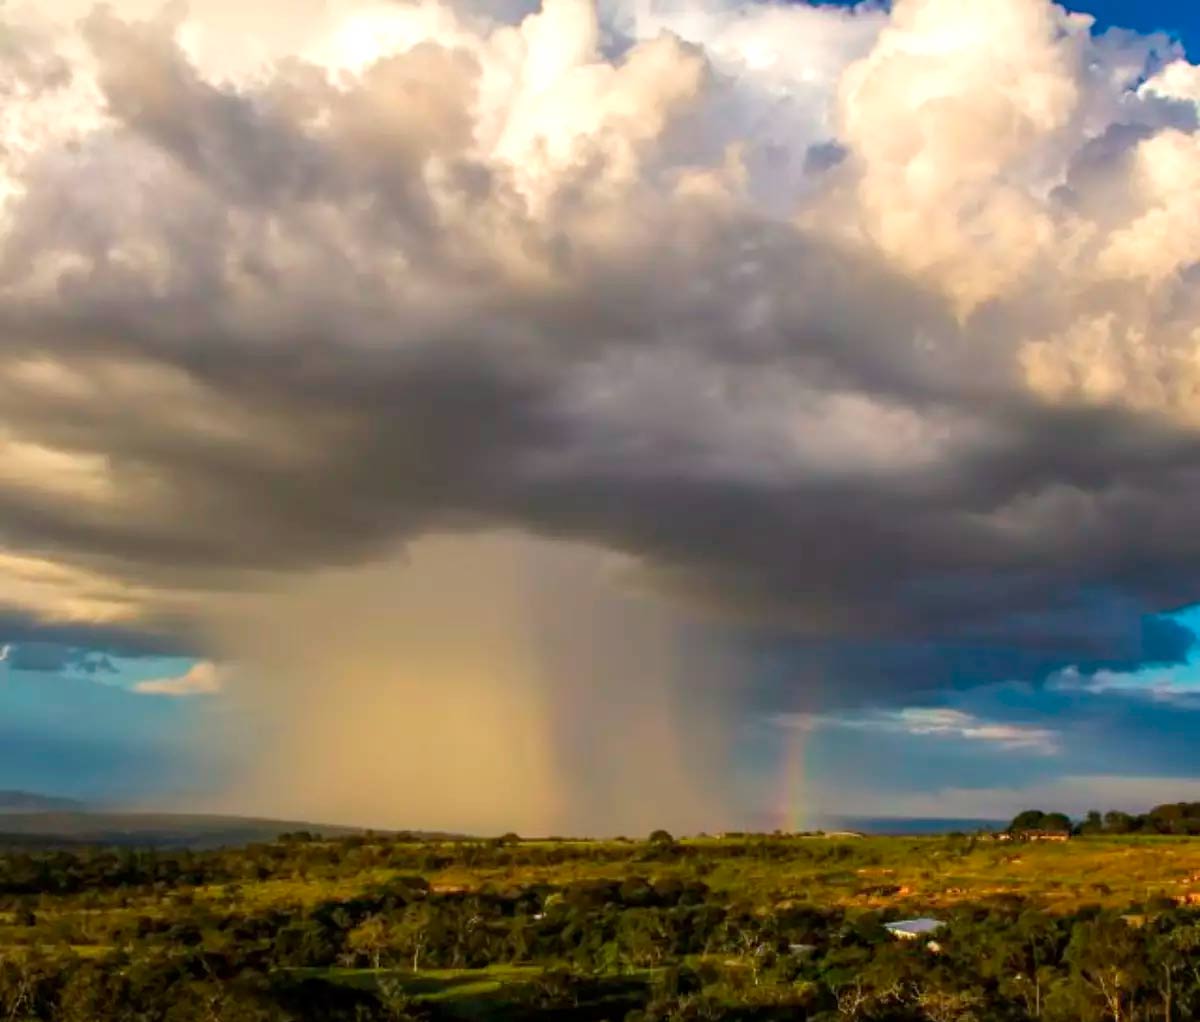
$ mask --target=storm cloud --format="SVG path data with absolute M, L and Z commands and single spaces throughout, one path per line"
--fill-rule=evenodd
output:
M 510 530 L 621 554 L 628 584 L 652 589 L 781 666 L 782 685 L 818 674 L 851 701 L 865 692 L 1181 660 L 1192 634 L 1152 616 L 1196 600 L 1200 562 L 1200 310 L 1194 280 L 1200 256 L 1200 73 L 1166 37 L 1092 33 L 1089 21 L 1042 0 L 897 0 L 892 11 L 716 1 L 671 5 L 549 0 L 504 21 L 467 4 L 342 5 L 279 30 L 250 26 L 255 46 L 214 46 L 234 14 L 216 2 L 158 14 L 119 3 L 58 22 L 19 2 L 0 16 L 0 585 L 13 621 L 126 630 L 194 646 L 197 618 L 314 572 L 384 562 L 399 545 L 433 534 Z

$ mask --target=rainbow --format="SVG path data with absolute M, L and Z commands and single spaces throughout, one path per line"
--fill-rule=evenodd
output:
M 807 716 L 798 715 L 785 730 L 784 744 L 780 758 L 779 777 L 779 801 L 776 817 L 782 830 L 786 832 L 795 832 L 803 830 L 808 826 L 811 809 L 807 804 L 805 785 L 805 774 L 807 738 L 812 728 Z

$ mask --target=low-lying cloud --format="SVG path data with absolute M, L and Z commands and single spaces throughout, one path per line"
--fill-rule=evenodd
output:
M 1058 732 L 1051 728 L 1005 721 L 992 721 L 980 718 L 974 714 L 953 708 L 912 706 L 896 710 L 881 710 L 850 715 L 823 714 L 778 714 L 769 718 L 770 723 L 778 727 L 808 732 L 817 729 L 840 729 L 984 744 L 1000 750 L 1052 756 L 1060 751 Z

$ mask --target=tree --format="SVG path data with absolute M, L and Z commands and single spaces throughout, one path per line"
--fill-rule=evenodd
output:
M 1019 999 L 1024 1002 L 1026 1014 L 1032 1018 L 1041 1018 L 1046 986 L 1056 973 L 1053 964 L 1057 959 L 1061 948 L 1058 928 L 1052 918 L 1036 911 L 1029 911 L 1021 915 L 1012 929 L 995 935 L 989 960 L 990 972 L 996 977 L 999 993 L 1011 1000 Z
M 1086 988 L 1099 997 L 1106 1017 L 1115 1022 L 1125 1022 L 1130 1016 L 1130 1006 L 1147 973 L 1143 948 L 1136 931 L 1117 916 L 1099 916 L 1095 919 L 1076 924 L 1064 958 Z
M 380 915 L 372 915 L 352 930 L 347 937 L 348 946 L 357 953 L 367 956 L 373 969 L 380 969 L 383 953 L 388 950 L 392 942 L 393 936 L 386 921 Z
M 674 839 L 672 835 L 664 829 L 657 829 L 649 835 L 648 842 L 653 845 L 670 845 L 674 844 Z
M 34 977 L 23 959 L 16 959 L 10 963 L 6 962 L 0 969 L 0 1017 L 11 1022 L 31 1015 L 35 986 Z
M 1137 820 L 1129 814 L 1118 811 L 1109 811 L 1104 816 L 1105 831 L 1112 834 L 1125 834 L 1133 832 L 1137 827 Z
M 1196 964 L 1200 959 L 1200 925 L 1191 924 L 1166 928 L 1155 932 L 1150 939 L 1149 951 L 1150 969 L 1156 990 L 1162 1002 L 1164 1022 L 1171 1022 L 1178 1017 L 1195 1017 L 1192 1009 L 1200 991 L 1200 968 Z M 1177 1007 L 1187 1014 L 1177 1014 Z
M 670 950 L 670 938 L 664 914 L 654 909 L 631 909 L 620 913 L 618 925 L 618 940 L 630 963 L 636 967 L 656 967 L 662 964 Z
M 548 969 L 521 989 L 522 998 L 529 1007 L 543 1013 L 555 1010 L 562 1011 L 578 1007 L 582 983 L 570 971 L 563 969 Z
M 1010 832 L 1016 833 L 1024 831 L 1039 830 L 1043 828 L 1046 813 L 1038 810 L 1028 810 L 1020 813 L 1013 819 L 1008 828 Z
M 924 1017 L 933 1022 L 974 1022 L 979 1017 L 976 1012 L 982 1005 L 984 999 L 980 991 L 972 989 L 959 990 L 945 984 L 921 985 L 917 993 L 916 1002 Z
M 428 1013 L 422 1010 L 413 997 L 408 994 L 401 980 L 390 976 L 383 976 L 377 982 L 377 995 L 389 1022 L 421 1022 L 428 1017 Z
M 429 903 L 419 902 L 408 906 L 393 930 L 394 946 L 399 950 L 411 955 L 412 971 L 419 971 L 421 959 L 429 946 L 434 919 Z
M 1069 817 L 1062 813 L 1046 813 L 1042 822 L 1042 829 L 1049 832 L 1060 833 L 1070 833 L 1072 829 L 1072 825 Z
M 55 1016 L 57 1022 L 95 1022 L 99 1018 L 121 1017 L 122 1006 L 119 1001 L 125 981 L 112 970 L 96 967 L 90 962 L 73 971 L 61 990 Z

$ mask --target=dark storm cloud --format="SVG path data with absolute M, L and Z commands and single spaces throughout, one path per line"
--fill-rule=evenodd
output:
M 108 658 L 89 649 L 61 645 L 41 640 L 11 645 L 6 661 L 12 670 L 58 673 L 69 670 L 91 675 L 103 673 L 115 673 L 116 669 Z
M 762 713 L 848 704 L 874 705 L 912 699 L 914 693 L 949 692 L 1021 679 L 1041 680 L 1068 663 L 1085 675 L 1100 671 L 1132 671 L 1150 664 L 1182 664 L 1195 646 L 1195 634 L 1170 618 L 1149 616 L 1140 620 L 1127 613 L 1098 614 L 1095 622 L 1079 611 L 1080 629 L 1067 633 L 1050 621 L 1040 637 L 1021 633 L 1019 621 L 1006 633 L 1001 617 L 992 642 L 971 642 L 952 634 L 941 640 L 880 642 L 809 640 L 778 634 L 756 634 L 746 650 L 759 682 L 751 696 L 755 708 Z M 1047 695 L 1048 706 L 1061 700 Z M 1062 706 L 1064 712 L 1078 707 Z
M 255 82 L 212 84 L 158 24 L 137 26 L 100 12 L 84 24 L 107 114 L 68 140 L 51 131 L 16 174 L 22 190 L 0 249 L 0 425 L 20 466 L 20 484 L 0 488 L 0 543 L 138 588 L 141 604 L 180 589 L 202 598 L 253 586 L 269 575 L 368 561 L 399 541 L 432 531 L 510 526 L 599 545 L 635 556 L 654 583 L 715 610 L 800 677 L 819 675 L 858 692 L 1037 676 L 1067 664 L 1116 667 L 1182 658 L 1191 633 L 1150 616 L 1199 597 L 1200 439 L 1175 406 L 1046 393 L 1021 362 L 1026 344 L 1100 315 L 1163 326 L 1192 323 L 1189 300 L 1166 284 L 1148 299 L 1138 277 L 1066 296 L 1062 279 L 1038 274 L 962 313 L 952 289 L 907 250 L 857 243 L 820 222 L 877 173 L 852 138 L 801 147 L 829 195 L 799 197 L 813 222 L 798 228 L 739 198 L 735 171 L 670 166 L 665 138 L 676 119 L 700 117 L 733 82 L 714 73 L 703 50 L 663 36 L 571 88 L 597 123 L 570 137 L 569 159 L 522 139 L 572 130 L 484 75 L 488 44 L 425 42 L 339 84 L 304 62 L 283 62 Z M 1087 146 L 1050 133 L 1038 158 L 1070 169 L 1050 208 L 1085 214 L 1138 192 L 1128 178 L 1139 143 L 1181 123 L 1177 104 L 1125 95 L 1130 117 Z M 507 129 L 482 145 L 488 107 L 508 110 Z M 0 56 L 23 81 L 34 66 L 25 50 Z M 38 88 L 69 90 L 72 82 L 44 71 Z M 571 32 L 583 16 L 568 3 L 555 8 Z M 737 125 L 716 123 L 713 138 L 737 138 Z M 529 76 L 554 55 L 530 52 Z
M 20 612 L 0 610 L 0 646 L 11 647 L 6 663 L 20 670 L 26 663 L 31 670 L 58 670 L 71 666 L 104 671 L 113 657 L 128 659 L 196 654 L 195 647 L 187 641 L 181 628 L 161 628 L 157 630 L 141 621 L 136 628 L 86 623 L 52 623 Z

